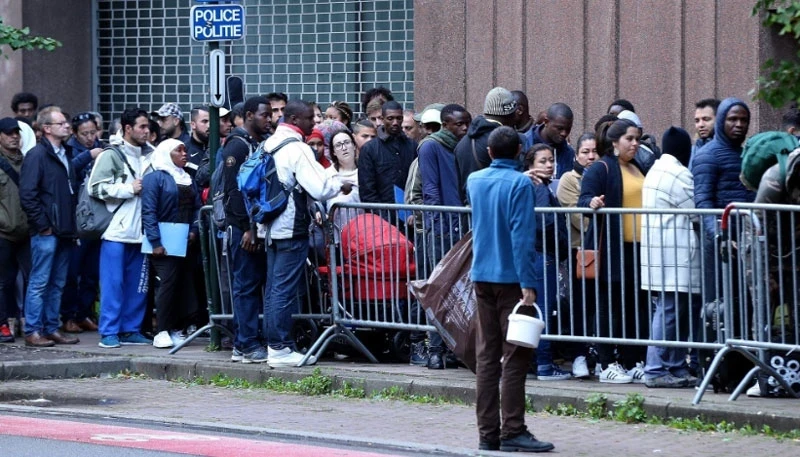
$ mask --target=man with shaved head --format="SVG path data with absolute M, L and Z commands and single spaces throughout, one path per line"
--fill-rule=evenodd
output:
M 535 121 L 530 114 L 530 107 L 528 98 L 524 92 L 517 90 L 511 92 L 517 104 L 516 116 L 517 116 L 515 128 L 520 134 L 525 134 L 535 126 Z
M 575 153 L 574 149 L 568 144 L 567 139 L 571 131 L 573 124 L 574 116 L 570 107 L 564 103 L 560 103 L 551 104 L 547 110 L 545 122 L 541 125 L 530 130 L 526 133 L 526 137 L 530 140 L 526 143 L 532 144 L 543 143 L 548 145 L 555 149 L 555 163 L 556 167 L 554 175 L 557 180 L 565 173 L 572 170 Z

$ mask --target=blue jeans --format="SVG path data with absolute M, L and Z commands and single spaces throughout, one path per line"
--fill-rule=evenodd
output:
M 681 341 L 689 341 L 690 327 L 694 337 L 698 341 L 700 329 L 700 311 L 702 303 L 702 299 L 700 294 L 666 292 L 658 296 L 652 323 L 652 340 Z M 687 350 L 683 348 L 675 348 L 655 346 L 648 346 L 646 355 L 645 376 L 650 379 L 670 374 L 681 377 L 688 373 L 686 358 Z
M 66 284 L 62 295 L 61 314 L 64 321 L 71 319 L 77 321 L 81 321 L 88 317 L 94 316 L 94 305 L 97 299 L 99 288 L 99 274 L 100 240 L 85 240 L 81 239 L 71 255 Z
M 2 265 L 2 269 L 0 269 L 0 324 L 6 323 L 8 318 L 15 318 L 19 316 L 19 309 L 17 308 L 16 291 L 16 284 L 18 273 L 21 269 L 25 278 L 29 277 L 30 269 L 30 244 L 27 239 L 23 241 L 15 242 L 10 241 L 4 238 L 0 238 L 0 265 Z
M 259 250 L 253 253 L 245 251 L 241 246 L 243 232 L 238 228 L 231 226 L 231 235 L 229 239 L 229 253 L 231 261 L 233 312 L 236 329 L 236 337 L 234 343 L 235 348 L 246 353 L 254 351 L 261 345 L 258 334 L 258 327 L 259 314 L 262 308 L 262 290 L 265 280 L 265 264 L 263 251 Z
M 295 350 L 295 343 L 292 333 L 293 321 L 292 314 L 299 312 L 299 297 L 302 293 L 301 286 L 306 277 L 304 269 L 308 250 L 308 239 L 301 239 L 275 240 L 267 248 L 267 276 L 266 291 L 264 299 L 264 328 L 268 346 L 273 349 L 279 350 L 287 347 Z
M 537 303 L 542 313 L 541 318 L 545 321 L 546 325 L 543 335 L 549 333 L 551 324 L 549 317 L 550 311 L 556 307 L 556 301 L 558 292 L 557 283 L 557 262 L 554 257 L 537 252 L 537 257 L 534 270 L 535 287 L 537 292 Z M 541 339 L 536 350 L 536 362 L 539 371 L 546 371 L 552 367 L 553 361 L 551 342 L 547 340 Z
M 25 334 L 29 335 L 35 332 L 39 332 L 44 335 L 48 335 L 57 331 L 60 325 L 59 317 L 61 296 L 66 279 L 70 255 L 73 244 L 71 240 L 60 238 L 54 235 L 34 235 L 31 239 L 31 252 L 32 266 L 25 303 Z
M 140 331 L 146 310 L 149 281 L 149 263 L 141 251 L 141 243 L 124 243 L 106 240 L 102 240 L 100 251 L 100 313 L 98 325 L 100 336 L 109 336 Z

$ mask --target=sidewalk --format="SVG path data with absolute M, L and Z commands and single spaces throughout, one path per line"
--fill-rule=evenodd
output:
M 313 368 L 271 369 L 265 364 L 244 364 L 230 362 L 228 351 L 206 352 L 206 340 L 197 340 L 174 355 L 150 346 L 126 346 L 116 349 L 103 349 L 96 346 L 99 338 L 96 333 L 83 333 L 79 345 L 40 349 L 25 348 L 20 342 L 0 345 L 0 380 L 64 378 L 82 378 L 119 373 L 122 369 L 144 374 L 153 379 L 190 379 L 196 376 L 211 377 L 219 373 L 256 382 L 274 376 L 293 381 L 309 374 Z M 698 407 L 691 404 L 695 389 L 650 389 L 640 384 L 617 385 L 601 384 L 595 380 L 571 380 L 555 382 L 527 381 L 527 391 L 537 411 L 542 411 L 547 405 L 570 404 L 584 410 L 584 399 L 594 392 L 608 395 L 609 405 L 631 393 L 641 393 L 645 398 L 644 406 L 648 415 L 692 418 L 699 415 L 712 422 L 726 421 L 742 425 L 749 423 L 758 428 L 764 425 L 783 431 L 800 428 L 800 402 L 790 399 L 747 398 L 743 394 L 736 402 L 728 402 L 728 394 L 718 394 L 708 391 Z M 336 383 L 346 382 L 363 386 L 368 393 L 396 385 L 414 394 L 451 397 L 470 405 L 474 402 L 474 375 L 466 369 L 433 370 L 402 364 L 374 364 L 327 358 L 317 363 L 323 374 L 333 377 Z M 0 384 L 0 394 L 12 383 Z

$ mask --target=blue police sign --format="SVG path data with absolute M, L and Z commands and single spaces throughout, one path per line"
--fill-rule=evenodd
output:
M 243 39 L 245 31 L 245 11 L 242 5 L 228 4 L 230 5 L 196 5 L 191 8 L 191 18 L 190 18 L 192 38 L 197 41 L 225 41 Z

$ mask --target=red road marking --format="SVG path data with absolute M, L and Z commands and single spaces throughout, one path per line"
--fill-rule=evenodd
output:
M 211 457 L 229 457 L 233 455 L 240 457 L 265 457 L 269 456 L 300 457 L 335 456 L 340 457 L 386 457 L 388 455 L 314 446 L 262 441 L 254 441 L 229 437 L 144 429 L 137 428 L 14 416 L 0 416 L 0 435 L 18 436 L 131 448 L 190 454 Z

